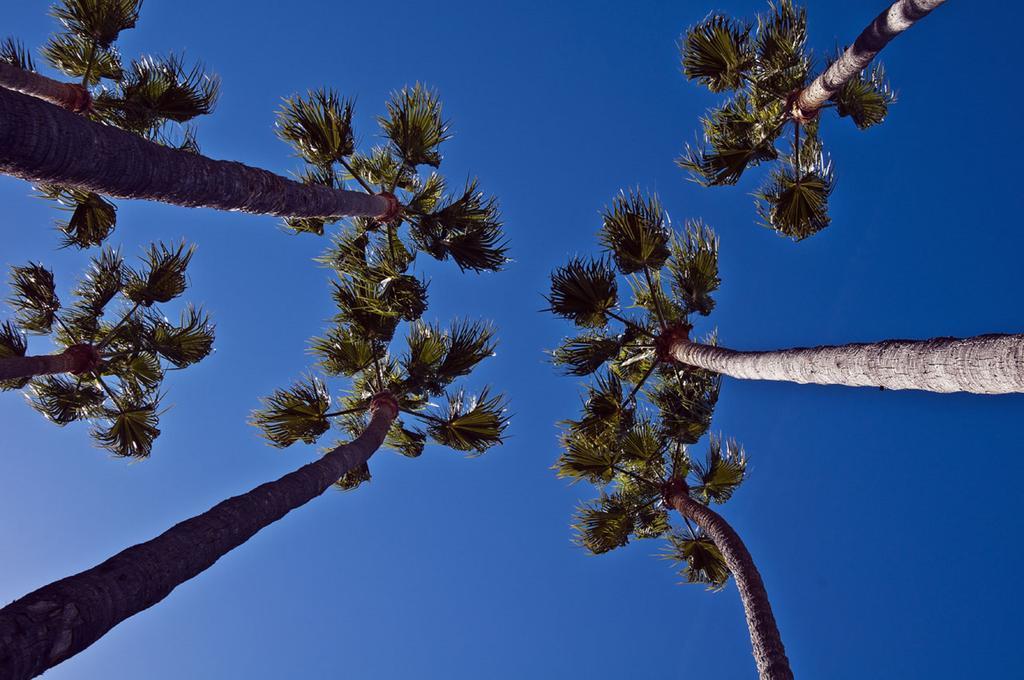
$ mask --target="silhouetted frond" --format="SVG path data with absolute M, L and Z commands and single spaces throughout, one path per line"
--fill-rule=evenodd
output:
M 429 421 L 428 430 L 430 437 L 440 444 L 461 451 L 480 454 L 495 445 L 502 443 L 504 432 L 509 422 L 506 399 L 501 395 L 490 397 L 487 387 L 477 396 L 472 396 L 461 390 L 449 395 L 446 412 L 440 421 Z
M 132 270 L 128 271 L 124 288 L 124 293 L 129 299 L 146 307 L 152 306 L 156 302 L 167 302 L 183 293 L 186 288 L 186 270 L 196 246 L 188 246 L 183 242 L 175 249 L 169 248 L 162 243 L 150 245 L 146 256 L 142 258 L 146 265 L 145 271 L 139 272 Z
M 250 422 L 261 429 L 264 437 L 275 447 L 285 448 L 300 440 L 308 444 L 314 443 L 330 426 L 330 421 L 325 416 L 330 406 L 330 397 L 323 382 L 313 376 L 302 378 L 286 390 L 277 389 L 271 396 L 261 399 L 264 408 L 253 411 Z
M 367 463 L 363 462 L 344 474 L 334 485 L 342 491 L 350 491 L 354 490 L 364 483 L 371 481 L 372 477 Z
M 119 252 L 111 248 L 104 248 L 99 255 L 91 258 L 89 269 L 74 290 L 76 310 L 86 313 L 93 317 L 99 317 L 105 308 L 121 290 L 124 284 L 125 274 L 124 262 Z
M 415 186 L 415 174 L 410 168 L 394 158 L 388 148 L 382 147 L 374 147 L 368 155 L 356 152 L 350 158 L 349 164 L 353 171 L 366 182 L 377 185 L 389 191 L 392 186 L 407 190 L 413 190 Z
M 615 272 L 606 260 L 574 257 L 565 265 L 555 270 L 551 276 L 551 292 L 547 299 L 550 305 L 549 310 L 559 316 L 573 321 L 577 326 L 595 328 L 605 327 L 608 321 L 607 313 L 618 305 L 618 290 Z
M 450 257 L 462 270 L 485 271 L 499 271 L 507 262 L 507 244 L 503 235 L 501 221 L 496 199 L 492 197 L 485 198 L 475 180 L 468 183 L 463 194 L 457 198 L 445 197 L 435 212 L 413 216 L 411 224 L 411 234 L 415 244 L 436 259 L 443 261 Z
M 662 435 L 679 443 L 690 444 L 696 443 L 710 427 L 713 411 L 718 399 L 721 381 L 720 376 L 701 369 L 677 369 L 673 367 L 662 377 L 658 386 L 651 394 L 651 400 L 660 409 Z
M 51 15 L 61 22 L 72 33 L 92 39 L 100 47 L 107 48 L 117 39 L 120 32 L 135 27 L 142 4 L 142 0 L 61 0 L 51 8 Z
M 55 284 L 52 272 L 40 265 L 30 263 L 23 267 L 11 266 L 10 285 L 13 291 L 13 296 L 7 299 L 8 303 L 15 311 L 15 321 L 20 328 L 30 333 L 49 333 L 60 308 L 60 302 L 55 290 Z
M 647 268 L 656 269 L 661 267 L 669 255 L 668 243 L 669 232 L 663 207 L 656 195 L 645 196 L 631 190 L 628 194 L 622 191 L 613 199 L 612 204 L 603 211 L 603 222 L 599 237 L 601 245 L 610 252 L 620 272 L 624 274 L 631 274 Z
M 0 62 L 12 66 L 28 71 L 35 72 L 35 68 L 30 51 L 25 48 L 23 42 L 12 37 L 8 37 L 2 42 L 0 42 Z
M 143 393 L 135 394 L 123 391 L 118 399 L 119 405 L 113 409 L 107 409 L 105 413 L 106 423 L 96 425 L 92 430 L 92 435 L 99 445 L 117 455 L 123 457 L 144 458 L 149 456 L 155 439 L 160 433 L 158 427 L 159 415 L 157 411 L 158 401 L 156 395 Z
M 147 344 L 149 349 L 156 352 L 167 361 L 177 368 L 183 368 L 198 362 L 210 354 L 213 348 L 214 336 L 214 326 L 206 313 L 190 304 L 181 313 L 180 323 L 176 326 L 159 317 L 150 317 L 149 322 L 150 331 Z
M 11 321 L 5 321 L 0 327 L 0 359 L 26 356 L 27 342 L 25 337 L 17 327 Z M 29 383 L 29 379 L 20 379 L 0 380 L 0 391 L 20 389 Z
M 353 154 L 355 150 L 355 140 L 352 125 L 353 103 L 351 99 L 341 98 L 334 90 L 308 91 L 306 97 L 295 96 L 285 99 L 282 107 L 277 113 L 277 133 L 280 138 L 292 145 L 296 152 L 308 162 L 316 166 L 327 167 Z
M 699 583 L 706 584 L 709 590 L 716 591 L 721 590 L 727 582 L 731 574 L 719 550 L 710 539 L 700 531 L 695 535 L 688 531 L 682 532 L 673 532 L 669 535 L 670 545 L 665 556 L 683 567 L 680 571 L 680 575 L 684 576 L 689 583 Z
M 124 383 L 130 383 L 136 391 L 142 392 L 155 390 L 163 380 L 164 373 L 157 355 L 152 352 L 140 350 L 120 355 L 104 363 L 100 371 L 101 376 L 110 375 L 116 376 Z
M 711 295 L 718 287 L 720 283 L 718 272 L 718 238 L 711 229 L 698 220 L 687 222 L 685 234 L 679 235 L 674 234 L 671 243 L 671 256 L 667 262 L 667 268 L 673 293 L 684 302 L 687 313 L 696 312 L 706 316 L 713 310 L 715 303 Z
M 426 164 L 436 168 L 440 165 L 441 157 L 437 147 L 449 138 L 449 123 L 443 119 L 440 102 L 436 93 L 417 82 L 411 89 L 407 87 L 392 94 L 391 100 L 386 104 L 388 113 L 387 117 L 380 117 L 379 122 L 384 133 L 390 140 L 395 154 L 403 160 L 406 165 L 414 166 Z
M 339 311 L 335 318 L 338 322 L 350 324 L 366 339 L 383 342 L 391 341 L 400 320 L 400 313 L 381 297 L 381 291 L 376 283 L 364 277 L 351 276 L 332 282 L 334 287 L 333 295 Z
M 351 376 L 369 367 L 376 358 L 381 358 L 384 352 L 382 348 L 344 326 L 335 326 L 328 330 L 324 337 L 313 338 L 311 342 L 311 352 L 318 357 L 318 363 L 327 375 L 340 375 Z
M 442 381 L 449 383 L 459 377 L 467 375 L 483 360 L 493 355 L 496 348 L 495 329 L 491 323 L 483 321 L 454 321 L 445 335 L 446 351 L 437 368 L 437 372 Z
M 552 363 L 556 366 L 563 367 L 564 374 L 568 375 L 583 376 L 591 374 L 597 370 L 606 362 L 617 356 L 621 350 L 623 343 L 623 339 L 621 335 L 614 336 L 599 332 L 591 332 L 575 337 L 566 339 L 552 354 Z
M 426 432 L 405 427 L 400 418 L 396 419 L 389 431 L 384 443 L 386 447 L 390 448 L 407 457 L 414 458 L 420 456 L 424 449 L 427 436 Z
M 75 378 L 62 375 L 54 375 L 37 378 L 31 381 L 28 400 L 31 406 L 52 422 L 62 426 L 78 420 L 99 416 L 102 412 L 101 407 L 107 397 L 99 388 Z
M 41 51 L 44 57 L 52 66 L 70 77 L 81 79 L 88 74 L 87 85 L 93 86 L 99 83 L 102 78 L 117 80 L 122 77 L 123 71 L 119 54 L 115 48 L 96 48 L 94 52 L 90 39 L 76 34 L 64 34 L 52 35 Z
M 743 85 L 743 76 L 752 64 L 753 55 L 749 37 L 750 28 L 721 15 L 711 15 L 701 23 L 689 29 L 680 44 L 683 73 L 689 79 L 696 79 L 714 92 L 736 89 Z
M 583 412 L 581 420 L 573 423 L 573 430 L 594 434 L 609 433 L 615 436 L 632 426 L 634 411 L 632 405 L 624 405 L 624 396 L 622 382 L 612 373 L 596 374 L 595 381 L 586 387 L 588 392 L 582 408 Z

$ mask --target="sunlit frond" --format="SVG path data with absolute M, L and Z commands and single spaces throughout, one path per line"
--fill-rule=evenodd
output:
M 863 129 L 882 123 L 887 115 L 888 107 L 896 101 L 896 94 L 887 83 L 884 67 L 880 64 L 875 64 L 870 72 L 864 72 L 846 81 L 833 98 L 839 117 L 850 116 L 858 128 Z
M 707 432 L 718 397 L 721 383 L 720 376 L 701 369 L 687 369 L 672 367 L 665 370 L 656 389 L 651 392 L 651 400 L 659 409 L 663 436 L 682 444 L 694 444 Z
M 718 272 L 718 239 L 714 232 L 700 221 L 696 220 L 687 223 L 684 234 L 674 234 L 670 244 L 671 256 L 667 261 L 667 269 L 672 290 L 675 296 L 682 300 L 688 313 L 695 312 L 706 316 L 713 310 L 715 302 L 711 295 L 718 287 L 720 283 Z
M 323 382 L 314 376 L 305 377 L 288 388 L 275 390 L 271 396 L 260 399 L 264 407 L 253 412 L 250 422 L 261 430 L 264 437 L 275 447 L 285 448 L 299 441 L 309 444 L 313 443 L 331 426 L 327 416 L 331 401 L 327 389 Z
M 0 325 L 0 359 L 26 356 L 27 342 L 25 337 L 19 329 L 9 320 Z M 26 379 L 20 379 L 0 380 L 0 391 L 20 389 L 30 382 Z
M 327 167 L 353 154 L 355 150 L 355 139 L 352 127 L 353 100 L 340 97 L 335 91 L 322 89 L 308 92 L 305 97 L 295 96 L 286 99 L 277 113 L 276 131 L 279 137 L 293 146 L 297 153 L 314 166 Z
M 50 9 L 51 15 L 61 22 L 69 32 L 89 38 L 102 48 L 108 47 L 117 39 L 120 32 L 135 27 L 144 0 L 61 0 Z
M 23 42 L 12 37 L 8 37 L 0 43 L 0 63 L 5 64 L 29 71 L 35 71 L 35 66 L 32 59 L 31 52 L 26 49 Z
M 714 93 L 742 87 L 744 74 L 752 66 L 753 54 L 749 36 L 751 28 L 722 15 L 713 14 L 697 25 L 689 29 L 680 43 L 683 73 L 690 80 L 696 79 Z
M 743 481 L 746 474 L 746 457 L 741 445 L 731 439 L 723 442 L 720 436 L 711 435 L 707 455 L 705 461 L 692 461 L 693 472 L 699 480 L 698 484 L 691 486 L 691 492 L 706 504 L 711 502 L 720 503 L 726 502 Z
M 441 445 L 473 454 L 481 454 L 491 447 L 503 443 L 503 436 L 511 418 L 507 411 L 507 401 L 503 395 L 490 396 L 486 387 L 476 397 L 461 390 L 448 395 L 448 402 L 445 414 L 438 420 L 429 420 L 428 431 L 431 438 Z
M 215 328 L 208 315 L 190 304 L 182 310 L 179 324 L 174 326 L 161 317 L 151 316 L 149 320 L 149 335 L 147 343 L 149 349 L 157 353 L 164 359 L 177 368 L 183 368 L 198 362 L 210 354 L 213 348 Z
M 100 446 L 119 456 L 137 458 L 149 457 L 155 438 L 161 433 L 157 426 L 159 421 L 158 398 L 151 394 L 135 394 L 123 392 L 119 396 L 117 408 L 105 410 L 105 422 L 97 425 L 93 428 L 91 434 Z
M 79 35 L 66 33 L 51 36 L 41 51 L 44 58 L 56 69 L 68 76 L 78 79 L 85 78 L 87 86 L 95 86 L 104 78 L 116 80 L 122 77 L 123 71 L 119 54 L 116 48 L 94 48 L 89 38 Z
M 123 293 L 130 299 L 148 308 L 157 302 L 167 302 L 182 294 L 187 286 L 186 269 L 194 253 L 195 246 L 188 246 L 183 242 L 176 248 L 169 248 L 162 243 L 150 245 L 146 254 L 142 259 L 146 266 L 144 271 L 128 270 Z
M 773 168 L 765 185 L 754 194 L 758 202 L 757 209 L 763 224 L 781 234 L 798 241 L 813 235 L 828 226 L 831 220 L 828 214 L 828 199 L 834 188 L 834 179 L 831 163 L 820 150 L 813 155 L 801 152 L 801 171 L 797 171 L 793 162 L 788 162 L 777 168 Z
M 688 530 L 684 532 L 672 532 L 669 536 L 670 544 L 664 556 L 681 566 L 680 574 L 690 583 L 699 583 L 706 584 L 709 590 L 716 591 L 721 590 L 727 582 L 731 574 L 720 551 L 710 539 L 699 530 L 695 535 Z
M 422 454 L 426 443 L 427 433 L 420 430 L 405 427 L 401 419 L 396 419 L 389 431 L 383 445 L 407 457 L 413 458 L 418 457 Z
M 612 256 L 620 272 L 624 274 L 631 274 L 647 268 L 656 270 L 662 266 L 669 254 L 668 244 L 669 232 L 666 215 L 657 195 L 644 196 L 637 190 L 627 192 L 620 192 L 603 212 L 602 228 L 599 233 L 600 243 Z
M 605 259 L 599 259 L 574 257 L 565 265 L 555 270 L 551 276 L 551 291 L 547 299 L 553 313 L 574 322 L 578 327 L 601 328 L 608 324 L 608 312 L 614 309 L 618 303 L 618 291 L 615 271 Z
M 334 326 L 322 337 L 313 338 L 311 342 L 311 352 L 317 357 L 320 367 L 329 375 L 340 375 L 351 376 L 369 367 L 375 359 L 383 357 L 384 351 L 378 344 L 366 339 L 347 326 Z
M 62 426 L 75 421 L 100 415 L 106 396 L 100 389 L 86 382 L 62 375 L 40 377 L 31 381 L 28 396 L 29 404 L 51 422 Z
M 634 518 L 630 508 L 614 495 L 603 497 L 599 500 L 583 504 L 577 510 L 572 527 L 576 531 L 575 542 L 593 554 L 601 554 L 626 545 L 634 528 Z
M 622 348 L 623 342 L 623 336 L 597 332 L 591 332 L 567 339 L 556 349 L 552 353 L 552 363 L 561 368 L 566 375 L 585 376 L 593 373 L 605 363 L 618 355 Z
M 392 94 L 391 100 L 386 104 L 388 115 L 378 119 L 384 133 L 390 140 L 395 154 L 409 166 L 428 165 L 436 168 L 440 165 L 441 158 L 438 148 L 440 144 L 450 138 L 448 121 L 443 120 L 441 106 L 437 93 L 423 85 L 416 83 L 412 88 L 406 87 Z
M 372 477 L 367 463 L 363 462 L 344 474 L 334 485 L 342 491 L 350 491 L 354 490 L 364 483 L 371 481 Z
M 450 257 L 462 270 L 483 271 L 499 271 L 507 262 L 507 243 L 503 234 L 500 214 L 495 197 L 486 197 L 478 188 L 477 181 L 468 182 L 462 196 L 441 198 L 440 207 L 431 212 L 412 216 L 410 231 L 415 244 L 436 259 L 443 261 Z
M 584 432 L 568 429 L 561 434 L 561 441 L 563 452 L 554 466 L 558 477 L 576 480 L 586 480 L 596 484 L 606 484 L 612 481 L 616 473 L 615 468 L 623 454 L 610 445 L 607 438 Z
M 41 265 L 30 263 L 25 266 L 12 266 L 9 280 L 13 295 L 6 301 L 15 310 L 15 321 L 20 328 L 31 333 L 49 333 L 60 308 L 60 302 L 56 292 L 54 278 L 52 272 Z

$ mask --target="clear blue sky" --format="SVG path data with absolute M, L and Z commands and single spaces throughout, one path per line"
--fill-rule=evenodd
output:
M 1019 309 L 1023 291 L 1017 51 L 1023 11 L 1012 4 L 950 2 L 887 48 L 883 57 L 901 97 L 884 126 L 864 133 L 830 115 L 823 130 L 838 171 L 831 229 L 799 245 L 755 226 L 751 198 L 759 173 L 734 188 L 700 189 L 671 162 L 715 98 L 679 76 L 675 43 L 682 30 L 714 8 L 751 16 L 763 2 L 339 3 L 313 0 L 230 2 L 147 0 L 139 25 L 119 42 L 126 56 L 183 49 L 223 77 L 221 105 L 199 125 L 204 153 L 288 173 L 298 165 L 271 129 L 279 97 L 322 85 L 357 97 L 356 130 L 371 143 L 387 92 L 420 79 L 439 88 L 456 135 L 446 148 L 446 174 L 457 180 L 474 172 L 501 201 L 516 262 L 500 275 L 458 276 L 453 265 L 423 268 L 432 279 L 429 318 L 488 317 L 497 321 L 503 344 L 475 379 L 509 392 L 515 414 L 508 444 L 474 461 L 435 447 L 415 461 L 384 451 L 372 460 L 374 482 L 352 494 L 328 493 L 264 531 L 158 605 L 120 625 L 90 649 L 47 674 L 47 678 L 446 678 L 753 678 L 755 673 L 740 602 L 733 586 L 718 594 L 681 584 L 653 541 L 594 558 L 570 544 L 569 514 L 592 490 L 557 480 L 549 469 L 557 455 L 555 422 L 576 412 L 578 381 L 555 375 L 544 356 L 569 328 L 539 311 L 550 271 L 570 254 L 594 252 L 598 211 L 618 189 L 634 185 L 658 191 L 675 221 L 702 216 L 721 236 L 722 286 L 712 318 L 725 345 L 745 349 L 1024 330 Z M 751 478 L 722 512 L 742 535 L 762 571 L 797 677 L 834 679 L 1008 677 L 1020 672 L 1022 523 L 1022 396 L 984 397 L 726 381 L 713 427 L 743 441 L 751 460 Z M 326 272 L 311 263 L 327 240 L 284 234 L 274 219 L 121 201 L 115 242 L 131 255 L 152 239 L 197 242 L 188 298 L 209 307 L 219 325 L 215 356 L 167 380 L 169 411 L 151 460 L 132 465 L 91 447 L 84 425 L 58 429 L 30 410 L 16 393 L 0 394 L 0 603 L 87 567 L 212 505 L 314 458 L 313 448 L 270 449 L 244 421 L 258 399 L 310 367 L 306 344 L 332 313 Z M 85 254 L 57 248 L 53 209 L 20 181 L 0 177 L 0 266 L 42 260 L 66 287 L 85 265 Z M 812 42 L 821 51 L 850 40 L 887 2 L 809 2 Z M 54 25 L 41 0 L 6 4 L 4 31 L 39 47 Z

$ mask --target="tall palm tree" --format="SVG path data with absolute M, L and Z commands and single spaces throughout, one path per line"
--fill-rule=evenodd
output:
M 196 576 L 266 526 L 335 485 L 349 490 L 370 479 L 368 460 L 382 444 L 410 458 L 421 455 L 428 440 L 474 456 L 501 442 L 509 420 L 504 398 L 483 390 L 475 396 L 451 386 L 494 352 L 494 332 L 489 323 L 457 322 L 446 328 L 420 320 L 427 307 L 427 286 L 409 271 L 419 248 L 437 247 L 466 269 L 486 269 L 481 252 L 464 250 L 457 237 L 437 231 L 454 227 L 448 218 L 460 214 L 462 226 L 469 229 L 481 218 L 458 199 L 448 202 L 437 179 L 427 179 L 430 190 L 420 188 L 416 205 L 444 205 L 436 225 L 427 215 L 414 215 L 410 241 L 396 230 L 372 220 L 355 220 L 338 234 L 322 262 L 337 272 L 333 293 L 339 309 L 331 328 L 311 345 L 324 374 L 350 378 L 350 388 L 334 408 L 326 382 L 312 374 L 266 398 L 251 420 L 273 446 L 286 447 L 300 441 L 312 445 L 337 423 L 350 440 L 335 445 L 318 460 L 280 478 L 225 501 L 154 538 L 126 550 L 91 569 L 40 588 L 0 610 L 0 676 L 14 680 L 33 677 L 88 647 L 121 621 L 159 602 L 180 584 Z M 409 323 L 402 350 L 389 351 L 401 322 Z M 500 222 L 488 223 L 495 238 L 500 239 Z M 416 173 L 414 165 L 401 181 L 411 183 Z M 403 422 L 403 415 L 422 422 L 419 426 Z M 443 409 L 430 403 L 446 396 Z
M 738 352 L 717 346 L 717 341 L 700 343 L 691 339 L 690 314 L 708 315 L 715 305 L 711 295 L 719 285 L 717 257 L 719 242 L 712 231 L 697 221 L 689 223 L 684 234 L 673 234 L 668 227 L 668 219 L 657 197 L 631 192 L 618 195 L 604 213 L 600 239 L 611 260 L 575 258 L 552 274 L 549 301 L 553 312 L 591 331 L 567 341 L 555 354 L 556 360 L 578 371 L 591 372 L 626 348 L 641 357 L 680 364 L 738 378 L 949 392 L 961 391 L 988 394 L 1024 392 L 1024 335 L 985 335 L 962 339 L 901 340 L 765 352 Z M 617 274 L 628 275 L 640 306 L 649 310 L 656 322 L 632 319 L 619 308 Z M 607 329 L 612 319 L 624 325 L 623 333 L 613 334 Z
M 652 262 L 665 257 L 657 252 L 671 245 L 667 242 L 648 241 L 638 249 L 617 249 L 620 270 L 634 274 L 646 267 L 643 277 L 633 280 L 634 302 L 642 314 L 626 321 L 625 331 L 617 336 L 602 330 L 608 317 L 617 314 L 611 306 L 595 307 L 576 304 L 586 299 L 615 297 L 614 280 L 585 274 L 608 271 L 606 263 L 575 261 L 555 276 L 560 280 L 551 296 L 552 309 L 590 330 L 568 341 L 554 352 L 554 363 L 577 377 L 598 372 L 585 398 L 580 419 L 565 421 L 561 442 L 564 451 L 556 466 L 559 476 L 590 481 L 601 489 L 599 498 L 578 508 L 575 525 L 578 543 L 594 555 L 627 545 L 630 539 L 668 538 L 670 556 L 683 565 L 682 573 L 689 582 L 706 583 L 713 591 L 722 589 L 732 574 L 743 603 L 758 671 L 762 679 L 791 679 L 792 675 L 763 581 L 744 543 L 726 521 L 708 505 L 727 501 L 746 475 L 746 458 L 740 445 L 712 435 L 704 462 L 693 459 L 687 447 L 698 442 L 708 432 L 719 393 L 720 377 L 700 368 L 680 368 L 644 347 L 648 330 L 659 326 L 664 313 L 684 315 L 688 312 L 655 298 L 657 275 L 648 272 Z M 708 270 L 693 266 L 683 272 L 686 286 L 695 287 Z M 667 510 L 674 508 L 682 518 L 686 528 L 674 530 Z M 710 297 L 697 301 L 706 310 Z M 566 290 L 579 286 L 578 292 L 567 295 Z
M 8 301 L 15 311 L 15 318 L 0 325 L 0 390 L 25 389 L 30 405 L 60 427 L 79 420 L 93 421 L 92 436 L 98 445 L 120 456 L 139 458 L 149 456 L 154 440 L 159 434 L 161 386 L 167 371 L 183 369 L 210 355 L 214 338 L 214 327 L 206 313 L 189 305 L 183 308 L 179 325 L 171 324 L 156 306 L 179 297 L 186 289 L 186 270 L 193 253 L 193 247 L 150 245 L 139 271 L 127 266 L 118 252 L 108 248 L 92 259 L 90 269 L 74 290 L 75 303 L 62 308 L 52 272 L 39 264 L 12 267 L 10 279 L 13 295 Z M 61 353 L 29 356 L 24 333 L 50 335 Z M 125 308 L 108 314 L 113 303 L 121 296 Z
M 122 31 L 136 26 L 142 0 L 62 0 L 50 11 L 65 29 L 51 37 L 41 52 L 48 63 L 66 76 L 80 79 L 80 83 L 63 83 L 37 74 L 31 58 L 21 43 L 9 38 L 0 48 L 0 86 L 37 97 L 92 119 L 133 133 L 160 144 L 198 152 L 195 130 L 186 123 L 212 111 L 218 95 L 219 83 L 216 77 L 207 75 L 200 66 L 186 68 L 181 58 L 173 54 L 166 57 L 143 57 L 124 67 L 114 43 Z M 54 200 L 71 214 L 67 220 L 58 221 L 57 226 L 64 235 L 64 244 L 84 248 L 101 244 L 116 226 L 116 206 L 96 192 L 53 183 L 42 183 L 38 188 L 42 197 Z
M 811 83 L 812 56 L 806 45 L 806 9 L 796 7 L 793 0 L 769 0 L 769 11 L 750 23 L 715 13 L 689 29 L 680 42 L 683 74 L 714 92 L 731 92 L 731 98 L 702 117 L 703 141 L 688 147 L 677 161 L 699 183 L 706 186 L 734 185 L 749 167 L 777 161 L 764 185 L 755 195 L 762 224 L 798 241 L 829 226 L 828 199 L 835 185 L 832 166 L 819 137 L 818 111 L 834 107 L 840 117 L 849 116 L 860 130 L 883 122 L 895 97 L 886 80 L 883 66 L 877 65 L 869 72 L 865 70 L 872 58 L 893 37 L 940 4 L 941 0 L 899 0 L 875 20 L 842 55 L 837 55 L 829 69 Z M 779 139 L 789 140 L 789 153 L 782 153 L 775 147 Z

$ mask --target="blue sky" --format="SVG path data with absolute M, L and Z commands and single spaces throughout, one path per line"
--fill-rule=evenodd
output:
M 556 421 L 576 413 L 579 380 L 557 376 L 544 357 L 570 327 L 540 311 L 549 272 L 570 254 L 595 252 L 599 210 L 619 189 L 637 185 L 658 192 L 675 221 L 701 216 L 720 236 L 722 286 L 711 318 L 724 344 L 740 349 L 1022 331 L 1017 301 L 1024 292 L 1018 156 L 1020 93 L 1013 87 L 1019 7 L 949 3 L 889 46 L 882 56 L 901 98 L 884 125 L 864 133 L 830 115 L 823 130 L 838 171 L 830 229 L 798 245 L 755 225 L 751 197 L 760 172 L 732 188 L 700 189 L 671 163 L 715 97 L 680 77 L 675 44 L 680 32 L 714 8 L 750 17 L 762 2 L 356 3 L 302 1 L 230 3 L 147 0 L 139 25 L 119 42 L 126 56 L 182 50 L 223 77 L 221 104 L 198 129 L 204 153 L 287 173 L 299 164 L 272 132 L 273 112 L 283 96 L 323 85 L 357 97 L 356 131 L 371 144 L 387 92 L 419 80 L 439 88 L 456 137 L 444 147 L 446 175 L 455 180 L 475 174 L 501 202 L 515 262 L 501 275 L 459 276 L 454 265 L 421 264 L 432 281 L 429 318 L 491 317 L 501 331 L 499 352 L 469 382 L 507 391 L 515 414 L 507 444 L 474 461 L 435 446 L 415 461 L 382 451 L 371 463 L 375 481 L 350 495 L 332 491 L 265 530 L 160 604 L 122 624 L 90 649 L 47 674 L 47 678 L 488 678 L 755 677 L 747 632 L 734 586 L 718 594 L 683 585 L 651 541 L 592 558 L 570 543 L 569 515 L 592 490 L 556 479 L 549 468 L 557 456 Z M 713 427 L 743 442 L 752 463 L 749 481 L 721 511 L 742 536 L 762 571 L 796 675 L 810 679 L 1010 677 L 1019 668 L 1021 521 L 1021 395 L 988 398 L 725 380 Z M 284 234 L 275 219 L 121 201 L 115 243 L 131 256 L 152 240 L 197 242 L 186 298 L 208 307 L 219 326 L 215 355 L 166 381 L 168 411 L 152 459 L 132 465 L 91 447 L 85 427 L 55 428 L 9 392 L 0 396 L 0 602 L 77 571 L 315 457 L 313 448 L 270 449 L 244 421 L 259 397 L 289 383 L 312 364 L 305 345 L 332 313 L 326 273 L 311 262 L 327 241 Z M 0 177 L 0 266 L 42 260 L 66 287 L 86 265 L 85 253 L 58 249 L 54 210 L 21 181 Z M 821 53 L 851 39 L 886 3 L 809 1 L 811 41 Z M 40 1 L 5 6 L 5 30 L 38 47 L 55 27 Z

